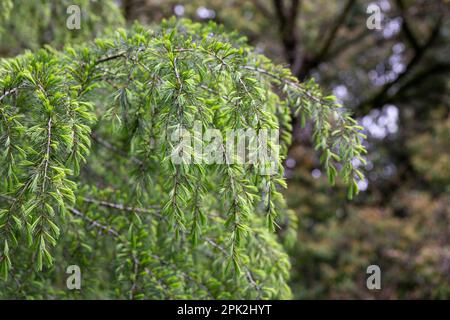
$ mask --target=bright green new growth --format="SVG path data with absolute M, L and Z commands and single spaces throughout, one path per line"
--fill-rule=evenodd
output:
M 281 244 L 292 245 L 295 240 L 295 217 L 286 207 L 279 188 L 285 186 L 282 163 L 290 141 L 290 113 L 296 110 L 304 122 L 312 120 L 314 141 L 332 184 L 338 173 L 349 186 L 349 198 L 357 192 L 356 182 L 362 175 L 353 165 L 354 159 L 363 161 L 360 128 L 334 101 L 333 97 L 323 97 L 314 82 L 300 85 L 288 70 L 274 65 L 234 34 L 226 34 L 214 24 L 204 25 L 172 19 L 153 32 L 138 26 L 128 33 L 122 30 L 112 39 L 97 39 L 94 44 L 57 52 L 50 48 L 2 62 L 0 73 L 0 164 L 2 181 L 0 185 L 0 267 L 2 275 L 0 297 L 42 297 L 194 298 L 289 298 L 289 260 Z M 205 128 L 216 128 L 225 136 L 228 129 L 279 129 L 281 149 L 277 172 L 273 175 L 260 175 L 262 164 L 172 164 L 170 132 L 182 127 L 190 131 L 197 120 Z M 82 270 L 82 292 L 70 291 L 65 287 L 66 267 L 77 264 Z

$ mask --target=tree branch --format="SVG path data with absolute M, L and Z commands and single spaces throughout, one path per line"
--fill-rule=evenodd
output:
M 302 61 L 301 66 L 298 70 L 292 70 L 294 75 L 302 81 L 310 74 L 311 70 L 317 67 L 325 58 L 334 41 L 339 30 L 345 21 L 353 5 L 355 4 L 356 0 L 348 0 L 342 11 L 336 19 L 321 48 L 315 56 L 305 56 Z
M 159 206 L 147 206 L 147 208 L 134 207 L 130 206 L 126 206 L 122 204 L 109 202 L 105 201 L 84 197 L 81 199 L 85 202 L 90 203 L 97 204 L 101 206 L 115 209 L 119 210 L 135 212 L 148 213 L 154 214 L 163 217 L 163 216 L 158 214 Z
M 273 0 L 274 5 L 276 14 L 279 24 L 279 28 L 284 49 L 287 62 L 290 64 L 294 74 L 300 68 L 301 62 L 301 58 L 298 51 L 298 40 L 297 20 L 301 3 L 300 0 L 292 0 L 292 4 L 289 8 L 285 8 L 283 0 Z
M 118 232 L 113 228 L 102 224 L 97 221 L 90 218 L 75 208 L 71 207 L 69 207 L 69 211 L 74 215 L 79 217 L 87 221 L 92 225 L 102 230 L 115 237 L 119 237 L 120 236 Z
M 414 55 L 410 61 L 407 65 L 404 71 L 398 75 L 396 79 L 384 85 L 381 90 L 376 93 L 370 98 L 362 102 L 356 106 L 355 110 L 356 114 L 361 115 L 365 114 L 373 107 L 380 106 L 390 99 L 391 102 L 394 98 L 395 100 L 394 95 L 399 95 L 404 88 L 405 87 L 401 86 L 391 95 L 389 91 L 403 79 L 413 71 L 415 67 L 422 59 L 425 54 L 432 46 L 437 38 L 441 27 L 443 22 L 443 14 L 441 14 L 429 35 L 426 42 L 418 48 Z
M 324 61 L 329 60 L 330 60 L 337 57 L 351 47 L 351 46 L 360 42 L 369 35 L 371 34 L 371 30 L 364 28 L 364 29 L 352 38 L 347 40 L 347 41 L 340 43 L 335 46 L 333 50 L 329 50 L 323 58 Z
M 20 87 L 17 87 L 10 90 L 6 91 L 5 91 L 3 95 L 1 96 L 0 97 L 0 101 L 1 101 L 6 97 L 9 95 L 14 93 L 20 89 Z
M 408 40 L 413 48 L 416 52 L 420 50 L 420 44 L 418 40 L 414 34 L 408 22 L 405 12 L 405 6 L 403 2 L 403 0 L 396 0 L 397 6 L 399 7 L 403 21 L 402 26 L 402 30 Z
M 327 55 L 327 53 L 331 46 L 339 30 L 345 21 L 353 5 L 355 4 L 356 0 L 348 0 L 341 13 L 337 18 L 327 37 L 324 42 L 322 47 L 314 58 L 313 61 L 317 64 L 321 62 L 323 58 Z

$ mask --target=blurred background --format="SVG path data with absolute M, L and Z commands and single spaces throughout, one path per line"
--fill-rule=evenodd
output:
M 34 50 L 48 44 L 60 48 L 65 44 L 91 39 L 137 20 L 150 26 L 174 15 L 198 21 L 215 21 L 224 25 L 227 30 L 240 32 L 259 51 L 278 63 L 288 66 L 301 82 L 314 76 L 325 92 L 333 93 L 353 113 L 368 135 L 366 146 L 369 151 L 366 164 L 359 164 L 367 178 L 359 183 L 360 195 L 351 202 L 347 200 L 344 186 L 330 187 L 322 173 L 317 154 L 312 148 L 310 128 L 300 129 L 296 119 L 293 142 L 285 163 L 288 188 L 285 192 L 289 206 L 297 214 L 299 226 L 295 245 L 289 252 L 292 262 L 291 288 L 296 299 L 373 298 L 377 299 L 432 298 L 450 298 L 450 45 L 450 0 L 123 0 L 119 1 L 67 0 L 54 1 L 0 0 L 0 57 L 14 56 L 28 49 Z M 366 268 L 373 264 L 381 266 L 382 290 L 368 290 L 366 286 Z M 66 27 L 67 9 L 72 3 L 81 7 L 81 29 L 68 31 Z M 379 28 L 372 28 L 370 21 L 380 22 Z

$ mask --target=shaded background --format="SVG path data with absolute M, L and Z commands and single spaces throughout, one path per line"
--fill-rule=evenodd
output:
M 213 20 L 244 35 L 257 50 L 279 63 L 288 65 L 301 82 L 313 76 L 326 92 L 331 92 L 348 108 L 352 110 L 368 136 L 366 144 L 369 151 L 366 165 L 360 164 L 367 178 L 359 182 L 360 194 L 353 202 L 347 201 L 345 189 L 341 186 L 331 188 L 322 173 L 317 155 L 312 148 L 309 128 L 300 129 L 295 117 L 294 140 L 285 163 L 289 186 L 285 193 L 290 207 L 296 212 L 299 222 L 297 243 L 289 252 L 293 266 L 291 284 L 295 298 L 386 298 L 450 298 L 450 136 L 449 75 L 450 68 L 449 25 L 450 1 L 446 0 L 217 0 L 190 0 L 54 1 L 2 0 L 0 6 L 0 56 L 13 56 L 27 49 L 36 49 L 49 43 L 57 47 L 90 39 L 136 20 L 150 25 L 174 15 L 200 21 Z M 366 288 L 366 268 L 372 264 L 380 265 L 382 273 L 382 290 L 372 292 Z M 66 7 L 77 3 L 82 9 L 81 29 L 69 31 L 65 28 Z M 381 30 L 371 30 L 366 27 L 368 5 L 377 5 L 382 13 Z

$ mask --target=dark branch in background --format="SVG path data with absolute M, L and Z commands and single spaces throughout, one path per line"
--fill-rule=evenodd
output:
M 357 44 L 372 33 L 372 31 L 366 28 L 363 29 L 363 30 L 353 37 L 334 46 L 333 50 L 329 50 L 327 54 L 323 57 L 323 61 L 327 61 L 337 57 L 348 49 L 350 49 L 353 45 Z
M 126 52 L 119 52 L 119 53 L 109 56 L 102 58 L 96 61 L 96 64 L 104 63 L 105 62 L 116 59 L 116 58 L 123 57 L 126 55 Z
M 96 220 L 90 218 L 86 215 L 77 209 L 73 207 L 69 207 L 68 210 L 75 216 L 77 216 L 83 219 L 88 222 L 93 226 L 100 229 L 109 234 L 115 237 L 119 237 L 120 236 L 118 232 L 114 228 L 104 225 Z M 12 202 L 16 199 L 12 197 L 7 195 L 1 194 L 0 193 L 0 197 L 9 202 Z
M 344 23 L 348 15 L 356 0 L 348 0 L 344 7 L 342 11 L 336 19 L 325 39 L 321 48 L 316 55 L 311 58 L 305 57 L 300 70 L 294 73 L 300 80 L 304 80 L 310 73 L 312 69 L 316 68 L 326 57 L 330 57 L 328 53 L 335 39 L 338 32 Z
M 97 204 L 101 206 L 115 209 L 120 210 L 134 212 L 146 213 L 150 213 L 162 218 L 163 216 L 158 213 L 160 208 L 160 206 L 153 206 L 151 205 L 146 208 L 142 208 L 131 206 L 126 206 L 122 204 L 118 203 L 114 203 L 106 201 L 83 197 L 83 201 L 89 203 Z
M 1 101 L 8 96 L 12 94 L 17 92 L 21 87 L 16 87 L 4 92 L 4 94 L 0 96 L 0 101 Z
M 413 48 L 416 52 L 420 50 L 420 45 L 418 40 L 414 34 L 411 27 L 410 27 L 405 11 L 405 6 L 403 2 L 403 0 L 396 0 L 397 5 L 400 11 L 403 23 L 402 24 L 402 31 L 405 35 L 407 39 L 410 43 Z
M 404 71 L 398 75 L 396 79 L 386 84 L 376 93 L 371 97 L 366 100 L 361 102 L 355 109 L 355 113 L 358 115 L 366 115 L 373 107 L 379 107 L 389 101 L 391 102 L 395 101 L 398 96 L 400 96 L 405 87 L 406 86 L 399 86 L 394 92 L 390 92 L 392 88 L 413 71 L 418 63 L 421 61 L 424 56 L 434 44 L 439 35 L 443 20 L 444 15 L 441 14 L 424 44 L 415 49 L 414 55 L 407 65 Z M 429 70 L 435 70 L 433 66 Z M 421 72 L 429 73 L 426 70 Z
M 404 82 L 401 88 L 402 92 L 406 91 L 411 88 L 418 85 L 429 77 L 435 75 L 440 74 L 444 74 L 450 72 L 450 64 L 448 63 L 436 63 L 430 67 L 416 72 L 413 77 L 407 80 L 409 81 Z M 401 93 L 397 94 L 400 96 Z
M 290 64 L 291 72 L 301 81 L 305 80 L 310 74 L 312 70 L 322 63 L 324 59 L 332 57 L 328 53 L 339 30 L 344 23 L 351 9 L 357 0 L 348 0 L 345 5 L 342 11 L 337 17 L 320 50 L 316 55 L 306 53 L 300 54 L 299 37 L 299 32 L 297 26 L 297 18 L 299 14 L 301 2 L 297 0 L 293 0 L 289 9 L 285 8 L 283 0 L 273 0 L 274 5 L 280 28 L 281 37 L 287 62 Z M 298 117 L 292 114 L 293 142 L 290 146 L 288 152 L 296 145 L 296 140 L 299 135 L 300 126 Z
M 129 155 L 124 151 L 107 141 L 94 132 L 92 132 L 91 135 L 92 139 L 107 149 L 111 150 L 112 151 L 122 157 L 128 158 L 132 161 L 138 164 L 142 165 L 143 163 L 142 161 L 135 157 L 129 157 Z
M 273 3 L 278 21 L 285 56 L 287 61 L 290 65 L 291 71 L 293 75 L 297 75 L 303 63 L 300 55 L 299 44 L 298 45 L 299 40 L 297 26 L 297 18 L 300 5 L 299 1 L 293 0 L 289 16 L 286 13 L 284 5 L 284 0 L 273 0 Z M 292 114 L 292 124 L 293 132 L 292 130 L 293 143 L 289 146 L 288 155 L 290 150 L 294 145 L 295 140 L 298 135 L 299 127 L 298 125 L 299 119 Z M 293 17 L 295 18 L 290 21 L 286 21 Z
M 120 236 L 118 232 L 113 228 L 112 227 L 106 226 L 97 221 L 90 218 L 78 210 L 78 209 L 70 207 L 69 210 L 74 216 L 77 216 L 85 220 L 91 224 L 93 226 L 98 228 L 115 237 L 119 237 Z
M 299 14 L 299 9 L 301 2 L 297 0 L 292 0 L 291 5 L 287 7 L 286 0 L 273 0 L 276 16 L 279 21 L 280 32 L 287 62 L 291 65 L 291 72 L 301 81 L 305 80 L 311 73 L 316 68 L 323 62 L 329 59 L 333 59 L 352 45 L 357 43 L 371 33 L 365 29 L 353 38 L 339 45 L 333 50 L 331 49 L 340 29 L 344 24 L 352 8 L 356 4 L 356 0 L 348 0 L 344 6 L 341 12 L 336 18 L 325 38 L 324 42 L 315 56 L 307 53 L 300 55 L 299 35 L 296 21 Z M 371 108 L 380 106 L 388 102 L 392 102 L 402 95 L 402 91 L 409 87 L 409 81 L 396 89 L 394 93 L 392 89 L 414 70 L 417 65 L 421 62 L 425 54 L 434 43 L 438 37 L 443 20 L 443 14 L 441 14 L 426 41 L 422 44 L 418 39 L 409 23 L 406 13 L 407 8 L 403 0 L 395 0 L 403 21 L 402 26 L 402 32 L 410 45 L 414 51 L 414 55 L 402 73 L 394 80 L 386 84 L 377 92 L 371 97 L 357 105 L 355 112 L 359 115 L 367 114 Z M 434 65 L 424 70 L 421 70 L 419 74 L 427 75 L 421 79 L 423 80 L 433 74 L 442 72 Z M 294 140 L 295 138 L 298 119 L 293 118 L 294 132 Z M 414 76 L 413 83 L 419 83 L 420 79 Z M 257 0 L 254 1 L 256 7 L 260 8 Z
M 291 65 L 292 74 L 296 74 L 300 68 L 301 64 L 301 58 L 299 54 L 298 41 L 297 19 L 300 9 L 300 0 L 292 0 L 290 6 L 286 8 L 284 0 L 273 0 L 274 7 L 279 24 L 279 28 L 287 62 Z
M 13 202 L 15 199 L 12 197 L 7 195 L 1 194 L 0 193 L 0 198 L 2 198 L 7 201 L 9 202 Z

